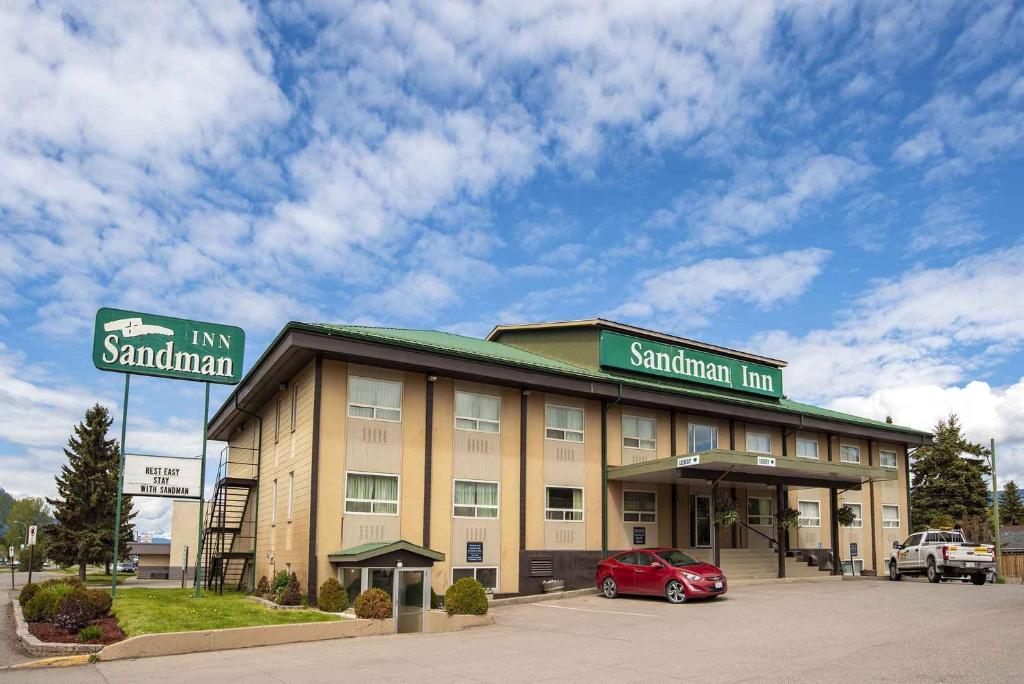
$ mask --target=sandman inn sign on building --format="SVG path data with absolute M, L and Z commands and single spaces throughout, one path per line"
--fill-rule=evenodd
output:
M 241 378 L 245 338 L 244 331 L 237 327 L 107 308 L 100 308 L 97 313 L 94 334 L 93 357 L 94 365 L 102 370 L 224 384 L 237 384 Z
M 603 330 L 600 339 L 600 366 L 704 384 L 727 389 L 776 397 L 782 397 L 782 374 L 781 369 L 676 345 L 657 342 Z

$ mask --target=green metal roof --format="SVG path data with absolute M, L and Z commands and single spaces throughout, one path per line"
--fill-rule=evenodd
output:
M 445 557 L 443 553 L 402 540 L 366 543 L 346 549 L 328 554 L 329 560 L 333 562 L 357 562 L 370 559 L 396 551 L 404 550 L 437 561 L 443 561 Z
M 640 377 L 624 373 L 612 372 L 582 367 L 504 344 L 441 331 L 418 329 L 379 327 L 317 323 L 290 323 L 289 327 L 420 350 L 446 354 L 500 364 L 556 373 L 591 380 L 609 382 L 669 393 L 725 402 L 794 414 L 801 414 L 856 425 L 893 431 L 906 432 L 927 436 L 931 433 L 784 399 L 763 398 Z

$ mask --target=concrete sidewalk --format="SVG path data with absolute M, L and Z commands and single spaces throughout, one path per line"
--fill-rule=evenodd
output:
M 17 597 L 17 592 L 12 593 L 8 590 L 0 590 L 0 668 L 26 662 L 35 658 L 22 649 L 16 632 L 16 628 L 10 601 L 12 597 Z

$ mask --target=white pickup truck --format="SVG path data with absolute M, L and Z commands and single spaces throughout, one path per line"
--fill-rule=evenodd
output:
M 896 582 L 904 575 L 926 575 L 930 583 L 937 583 L 944 579 L 969 577 L 976 586 L 984 584 L 989 572 L 995 570 L 994 549 L 993 545 L 968 543 L 960 530 L 927 530 L 910 535 L 903 543 L 894 542 L 888 565 L 889 579 Z

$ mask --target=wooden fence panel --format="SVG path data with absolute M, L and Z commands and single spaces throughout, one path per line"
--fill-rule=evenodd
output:
M 1002 550 L 1001 565 L 997 573 L 1003 577 L 1024 577 L 1024 550 Z

